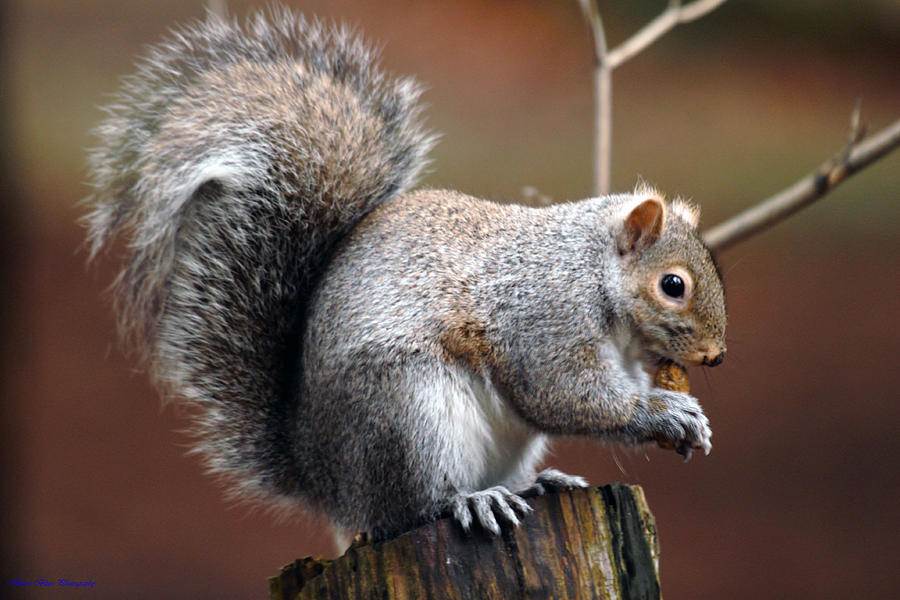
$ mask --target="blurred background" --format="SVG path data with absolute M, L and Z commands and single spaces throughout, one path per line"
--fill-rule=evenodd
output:
M 239 598 L 267 596 L 266 578 L 297 556 L 333 554 L 330 536 L 320 520 L 278 522 L 264 512 L 230 504 L 187 452 L 186 421 L 171 407 L 162 409 L 157 395 L 116 346 L 107 288 L 116 262 L 110 257 L 87 269 L 76 203 L 86 195 L 85 153 L 104 104 L 145 46 L 157 41 L 170 26 L 202 15 L 200 1 L 20 0 L 2 3 L 0 130 L 2 376 L 4 579 L 94 580 L 92 597 Z M 731 317 L 728 360 L 715 370 L 694 370 L 691 379 L 715 430 L 713 454 L 682 464 L 677 455 L 654 448 L 627 450 L 580 439 L 557 442 L 549 463 L 599 484 L 617 480 L 643 485 L 659 525 L 662 586 L 666 598 L 840 598 L 899 597 L 900 452 L 897 357 L 900 353 L 900 153 L 876 163 L 796 218 L 721 254 Z M 679 28 L 614 74 L 613 189 L 629 190 L 639 178 L 702 203 L 706 227 L 791 184 L 842 148 L 856 99 L 862 97 L 863 117 L 876 130 L 900 117 L 900 4 L 894 0 L 733 0 L 700 21 Z M 428 85 L 429 124 L 443 134 L 427 182 L 502 201 L 521 202 L 525 185 L 561 201 L 590 194 L 592 105 L 589 37 L 576 0 L 412 1 L 294 1 L 288 4 L 303 12 L 348 21 L 383 46 L 383 62 L 392 73 L 413 74 Z M 601 3 L 611 43 L 619 42 L 666 6 L 664 0 Z M 253 4 L 231 0 L 230 12 L 243 18 Z M 36 597 L 38 590 L 8 588 L 8 597 Z

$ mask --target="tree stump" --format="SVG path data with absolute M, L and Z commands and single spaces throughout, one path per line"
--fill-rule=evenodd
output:
M 649 599 L 661 597 L 658 576 L 659 553 L 655 523 L 640 487 L 614 484 L 597 488 L 566 491 L 527 499 L 535 511 L 524 518 L 520 526 L 495 537 L 477 529 L 467 534 L 452 519 L 441 519 L 381 543 L 354 543 L 344 555 L 334 560 L 303 558 L 283 568 L 280 575 L 270 579 L 270 598 L 281 600 L 315 598 L 350 598 L 407 599 L 556 598 Z

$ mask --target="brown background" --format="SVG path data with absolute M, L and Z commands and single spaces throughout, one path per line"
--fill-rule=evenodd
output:
M 172 408 L 161 409 L 155 393 L 114 346 L 111 313 L 102 293 L 112 276 L 112 258 L 86 269 L 75 203 L 86 194 L 83 152 L 99 110 L 143 46 L 158 40 L 167 27 L 200 14 L 199 2 L 23 1 L 5 3 L 2 97 L 5 171 L 2 175 L 3 445 L 4 587 L 12 578 L 95 580 L 92 597 L 265 597 L 267 576 L 298 555 L 333 553 L 322 521 L 277 522 L 263 511 L 228 504 L 186 450 L 185 423 Z M 684 465 L 674 454 L 655 449 L 625 450 L 583 440 L 559 442 L 548 462 L 598 483 L 619 480 L 642 484 L 660 525 L 663 590 L 667 598 L 859 598 L 900 596 L 898 576 L 898 421 L 900 154 L 882 161 L 794 220 L 722 254 L 730 312 L 729 359 L 718 369 L 692 372 L 693 383 L 714 426 L 714 452 Z M 733 0 L 703 21 L 681 28 L 615 74 L 614 188 L 629 189 L 639 177 L 702 203 L 707 226 L 789 184 L 841 148 L 856 97 L 875 129 L 900 117 L 900 6 L 892 0 L 796 2 Z M 427 183 L 514 202 L 528 184 L 560 200 L 589 193 L 591 101 L 588 39 L 575 1 L 382 2 L 292 2 L 306 12 L 350 21 L 384 46 L 384 61 L 391 71 L 414 74 L 429 85 L 430 125 L 443 133 Z M 604 3 L 612 41 L 620 40 L 666 4 L 662 1 Z M 10 597 L 55 596 L 61 592 L 6 588 Z M 244 16 L 249 5 L 231 1 L 233 13 Z

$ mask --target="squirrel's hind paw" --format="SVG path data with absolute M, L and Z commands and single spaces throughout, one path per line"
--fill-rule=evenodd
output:
M 520 494 L 526 497 L 543 495 L 550 492 L 560 491 L 579 488 L 584 488 L 589 486 L 588 482 L 583 478 L 579 476 L 570 475 L 556 469 L 548 468 L 538 474 L 534 484 Z
M 466 532 L 470 531 L 474 519 L 478 521 L 482 528 L 494 535 L 498 535 L 502 532 L 497 516 L 514 527 L 518 526 L 520 522 L 519 517 L 531 512 L 532 508 L 518 495 L 501 486 L 497 486 L 484 490 L 468 493 L 461 493 L 454 497 L 451 503 L 451 509 L 453 516 Z

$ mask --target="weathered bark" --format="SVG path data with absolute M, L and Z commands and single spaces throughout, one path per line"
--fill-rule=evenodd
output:
M 640 487 L 614 484 L 602 487 L 549 494 L 527 500 L 535 510 L 524 518 L 521 526 L 494 538 L 479 530 L 466 535 L 452 519 L 439 520 L 385 542 L 355 544 L 341 557 L 332 561 L 309 558 L 301 559 L 283 568 L 280 575 L 270 579 L 271 598 L 282 600 L 298 598 L 351 598 L 406 599 L 553 598 L 566 599 L 589 598 L 659 598 L 658 564 L 659 556 L 655 524 Z

